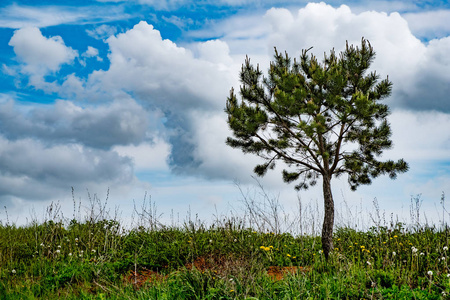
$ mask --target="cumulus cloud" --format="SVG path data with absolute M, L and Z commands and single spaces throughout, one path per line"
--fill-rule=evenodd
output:
M 196 147 L 195 143 L 192 112 L 199 111 L 215 111 L 223 109 L 223 102 L 233 81 L 234 75 L 229 72 L 230 68 L 221 60 L 228 56 L 228 48 L 221 42 L 211 42 L 200 50 L 199 57 L 195 57 L 191 50 L 178 46 L 170 40 L 164 40 L 158 31 L 145 22 L 141 22 L 127 32 L 111 37 L 107 40 L 110 50 L 109 58 L 111 67 L 105 71 L 96 71 L 90 76 L 88 84 L 100 88 L 104 91 L 119 90 L 126 91 L 136 97 L 151 109 L 162 111 L 164 115 L 165 135 L 171 145 L 172 150 L 170 160 L 174 168 L 181 167 L 192 168 L 198 166 L 199 161 L 192 154 Z M 225 63 L 231 62 L 229 57 Z M 218 50 L 216 54 L 211 53 Z
M 275 45 L 280 51 L 286 50 L 291 56 L 299 56 L 301 49 L 314 48 L 310 51 L 320 57 L 334 47 L 338 52 L 344 49 L 346 40 L 351 44 L 359 45 L 362 36 L 369 40 L 377 53 L 373 68 L 383 77 L 388 75 L 394 84 L 394 94 L 389 100 L 389 104 L 394 107 L 400 107 L 418 110 L 437 110 L 450 112 L 450 103 L 445 95 L 450 92 L 449 87 L 448 72 L 444 71 L 450 67 L 448 60 L 440 54 L 450 50 L 447 38 L 431 41 L 428 45 L 421 41 L 411 33 L 407 21 L 398 13 L 387 14 L 382 12 L 369 11 L 357 14 L 353 13 L 349 7 L 344 5 L 335 8 L 324 3 L 310 3 L 295 14 L 285 9 L 272 9 L 267 12 L 265 17 L 272 27 L 267 42 L 268 49 Z
M 36 140 L 24 139 L 13 141 L 0 137 L 0 183 L 0 202 L 7 201 L 11 196 L 20 197 L 29 200 L 41 200 L 55 197 L 55 193 L 59 193 L 70 190 L 70 186 L 80 186 L 85 187 L 95 185 L 116 185 L 120 186 L 130 184 L 135 180 L 132 162 L 129 158 L 118 155 L 117 152 L 90 149 L 77 144 L 57 145 L 49 147 Z
M 450 10 L 438 9 L 440 10 L 435 10 L 423 12 L 413 12 L 402 14 L 402 15 L 408 22 L 410 28 L 412 32 L 415 36 L 429 40 L 431 39 L 447 37 L 450 33 L 450 24 L 448 21 L 450 18 Z
M 12 46 L 16 55 L 17 59 L 21 64 L 18 68 L 18 72 L 29 76 L 29 84 L 41 89 L 55 91 L 57 85 L 45 81 L 44 77 L 49 74 L 57 72 L 63 64 L 69 64 L 73 62 L 76 57 L 78 57 L 78 52 L 70 47 L 66 46 L 63 40 L 60 36 L 55 36 L 47 38 L 43 36 L 39 28 L 35 27 L 27 27 L 15 31 L 10 40 L 8 45 Z
M 46 144 L 55 144 L 78 143 L 89 147 L 101 149 L 109 149 L 116 145 L 138 144 L 145 140 L 149 122 L 147 113 L 133 100 L 122 99 L 108 105 L 82 108 L 69 101 L 58 101 L 53 105 L 38 107 L 24 111 L 11 100 L 0 104 L 0 133 L 10 140 L 18 140 L 26 138 L 32 138 L 40 140 Z

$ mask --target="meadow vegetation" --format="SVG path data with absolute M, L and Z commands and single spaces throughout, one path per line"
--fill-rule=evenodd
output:
M 449 229 L 445 224 L 435 225 L 418 224 L 419 211 L 411 210 L 411 216 L 417 216 L 416 223 L 407 225 L 401 222 L 385 221 L 377 210 L 370 221 L 374 226 L 361 230 L 342 225 L 335 230 L 333 240 L 335 248 L 326 262 L 322 252 L 320 236 L 299 229 L 320 220 L 305 219 L 304 213 L 287 225 L 278 201 L 266 197 L 259 203 L 252 198 L 244 197 L 245 212 L 242 216 L 218 217 L 209 226 L 198 220 L 187 220 L 181 224 L 168 226 L 160 223 L 154 205 L 145 205 L 137 212 L 135 226 L 125 226 L 94 196 L 84 217 L 74 212 L 73 218 L 63 218 L 57 204 L 47 208 L 47 215 L 42 222 L 32 221 L 27 226 L 17 226 L 4 219 L 0 224 L 0 299 L 447 299 L 450 293 L 449 244 Z M 446 199 L 442 194 L 441 204 Z

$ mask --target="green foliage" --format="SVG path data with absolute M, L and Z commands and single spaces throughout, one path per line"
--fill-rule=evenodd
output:
M 263 158 L 266 162 L 255 167 L 254 172 L 260 176 L 264 176 L 268 169 L 273 169 L 277 160 L 285 162 L 293 171 L 283 170 L 283 179 L 287 182 L 301 180 L 296 189 L 305 189 L 314 184 L 320 175 L 328 178 L 346 173 L 351 188 L 355 189 L 362 184 L 370 184 L 372 179 L 384 174 L 394 178 L 398 172 L 408 171 L 408 164 L 401 159 L 396 162 L 390 160 L 381 162 L 377 159 L 385 149 L 391 148 L 391 132 L 387 117 L 389 113 L 388 106 L 380 102 L 391 94 L 392 84 L 387 78 L 379 82 L 380 76 L 369 68 L 376 55 L 369 42 L 362 38 L 361 47 L 347 46 L 345 50 L 337 56 L 333 51 L 320 63 L 314 55 L 308 55 L 309 50 L 304 50 L 298 61 L 275 50 L 274 60 L 271 64 L 266 78 L 259 68 L 252 65 L 247 57 L 240 73 L 241 86 L 240 90 L 241 102 L 232 89 L 228 98 L 225 111 L 228 115 L 228 123 L 234 135 L 226 140 L 230 147 L 239 148 L 245 153 L 253 153 Z
M 388 227 L 378 226 L 364 232 L 344 227 L 338 228 L 333 237 L 335 248 L 327 262 L 320 248 L 320 238 L 306 235 L 294 236 L 288 233 L 259 232 L 231 220 L 224 222 L 225 226 L 196 226 L 189 224 L 182 228 L 163 227 L 151 229 L 140 227 L 125 232 L 117 221 L 102 221 L 97 222 L 71 223 L 67 227 L 58 222 L 48 222 L 22 227 L 0 225 L 0 299 L 200 299 L 359 299 L 363 298 L 382 299 L 441 299 L 450 293 L 450 269 L 448 265 L 448 228 L 441 230 L 428 226 L 409 228 L 400 223 Z M 304 268 L 294 274 L 286 273 L 281 280 L 276 280 L 268 275 L 269 266 Z M 148 280 L 140 285 L 135 284 L 129 274 L 144 274 L 151 270 L 158 275 L 157 279 Z M 19 249 L 21 245 L 28 245 L 32 251 Z

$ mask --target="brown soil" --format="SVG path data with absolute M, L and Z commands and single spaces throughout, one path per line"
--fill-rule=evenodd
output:
M 186 264 L 185 269 L 192 269 L 194 268 L 202 272 L 209 271 L 223 275 L 230 275 L 231 273 L 238 272 L 239 269 L 245 269 L 249 267 L 240 259 L 230 259 L 230 257 L 221 257 L 209 256 L 205 257 L 201 256 L 194 260 L 194 262 Z M 149 283 L 161 281 L 167 278 L 167 276 L 162 275 L 157 272 L 146 269 L 136 271 L 129 271 L 123 280 L 134 285 L 139 288 L 146 283 Z M 298 266 L 286 267 L 272 266 L 267 269 L 267 274 L 275 281 L 281 280 L 289 274 L 294 275 L 300 273 L 308 272 L 311 268 L 307 267 L 296 267 Z
M 300 272 L 304 273 L 305 272 L 309 271 L 309 268 L 305 267 L 300 267 L 294 266 L 290 267 L 286 267 L 270 266 L 267 271 L 268 275 L 273 279 L 271 280 L 277 281 L 282 280 L 286 275 L 290 274 L 294 275 L 299 273 Z

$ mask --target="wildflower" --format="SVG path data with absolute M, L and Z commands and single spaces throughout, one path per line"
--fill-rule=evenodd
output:
M 447 245 L 446 247 L 445 245 L 443 248 L 444 251 L 447 251 L 448 249 Z
M 213 239 L 212 241 L 210 238 L 209 243 L 213 243 Z
M 444 257 L 442 257 L 441 260 L 443 261 L 447 258 Z
M 430 276 L 434 275 L 433 274 L 433 272 L 431 270 L 426 273 Z
M 237 239 L 234 239 L 234 242 L 237 242 Z
M 58 245 L 58 248 L 61 248 L 61 245 Z
M 448 277 L 446 278 L 450 278 L 450 274 L 445 275 Z
M 360 246 L 361 249 L 364 249 L 366 247 L 364 246 Z
M 321 250 L 319 250 L 319 254 L 322 254 L 323 251 Z
M 291 255 L 289 254 L 286 255 L 289 257 L 291 257 Z
M 60 254 L 58 253 L 62 252 L 58 249 L 57 251 L 56 249 L 56 253 Z
M 233 282 L 233 278 L 230 278 L 229 281 L 232 282 Z
M 14 269 L 12 269 L 11 272 L 12 274 L 16 274 L 16 270 Z
M 391 253 L 393 254 L 391 255 L 396 256 L 396 252 L 395 251 Z
M 75 242 L 78 242 L 79 239 L 77 238 L 75 238 Z
M 371 264 L 369 261 L 365 262 L 368 263 L 366 264 L 370 266 Z
M 39 245 L 42 247 L 44 247 L 44 244 L 42 243 Z
M 95 253 L 97 251 L 94 249 L 92 249 L 91 252 Z
M 394 235 L 394 238 L 398 238 L 398 236 L 396 235 Z
M 70 256 L 72 256 L 72 253 L 67 254 Z
M 420 256 L 424 256 L 425 255 L 422 251 L 420 254 Z
M 412 253 L 415 253 L 419 250 L 417 248 L 413 247 L 411 247 Z

